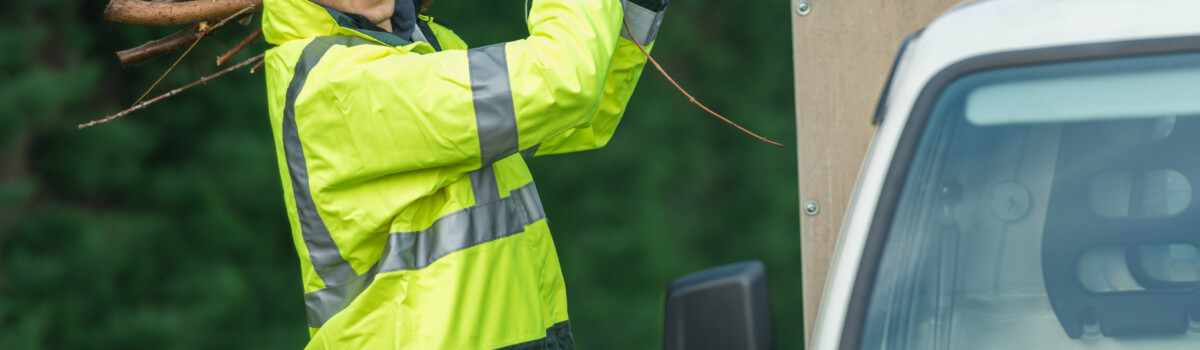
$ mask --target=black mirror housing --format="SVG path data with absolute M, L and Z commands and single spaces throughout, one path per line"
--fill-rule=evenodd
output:
M 664 325 L 664 350 L 739 349 L 755 350 L 764 349 L 774 349 L 774 328 L 770 305 L 765 265 L 760 261 L 755 260 L 726 265 L 694 273 L 674 280 L 667 289 Z

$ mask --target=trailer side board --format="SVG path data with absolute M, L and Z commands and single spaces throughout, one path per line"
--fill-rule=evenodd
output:
M 870 140 L 876 130 L 871 120 L 895 56 L 904 38 L 929 23 L 939 14 L 954 5 L 958 0 L 793 0 L 791 4 L 793 40 L 796 117 L 798 148 L 802 269 L 806 343 L 810 340 L 831 259 L 848 202 Z M 820 207 L 815 215 L 805 214 L 805 204 L 811 201 Z M 801 11 L 800 2 L 808 3 L 807 11 Z

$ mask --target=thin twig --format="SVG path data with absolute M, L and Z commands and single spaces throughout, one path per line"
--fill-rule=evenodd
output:
M 156 87 L 177 65 L 199 42 L 205 36 L 201 35 L 196 38 L 196 39 L 188 48 L 183 54 L 179 56 L 175 62 L 149 87 L 133 104 L 136 105 Z M 204 28 L 203 21 L 199 27 Z
M 630 34 L 629 37 L 647 58 L 667 80 L 673 84 L 678 90 L 692 102 L 710 114 L 731 125 L 745 133 L 750 135 L 758 139 L 763 142 L 780 147 L 784 147 L 782 144 L 769 140 L 750 131 L 730 120 L 713 111 L 701 103 L 695 98 L 681 87 L 678 83 L 667 74 L 660 64 L 655 61 L 635 37 L 627 21 L 623 20 L 626 31 Z
M 104 118 L 78 125 L 79 130 L 99 124 L 106 123 L 118 118 L 125 116 L 132 112 L 145 108 L 149 105 L 166 98 L 170 97 L 194 87 L 205 83 L 211 80 L 250 64 L 261 60 L 265 54 L 260 54 L 208 76 L 202 78 L 194 82 L 133 106 L 116 114 L 108 116 Z
M 226 17 L 222 20 L 216 24 L 208 28 L 203 30 L 207 33 L 221 27 L 227 23 L 247 13 L 252 11 L 256 11 L 260 10 L 262 6 L 262 2 L 260 0 L 259 2 L 253 3 L 246 7 Z
M 230 59 L 244 48 L 250 44 L 262 34 L 262 29 L 258 28 L 253 32 L 225 53 L 217 57 L 216 64 L 217 66 L 221 66 L 228 62 Z
M 250 72 L 252 74 L 258 71 L 258 70 L 262 68 L 265 63 L 265 59 L 251 67 Z

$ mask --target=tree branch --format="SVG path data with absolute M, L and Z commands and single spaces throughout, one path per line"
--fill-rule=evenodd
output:
M 228 16 L 252 5 L 256 5 L 256 11 L 261 9 L 262 0 L 204 0 L 177 2 L 154 2 L 138 0 L 111 0 L 104 10 L 105 20 L 123 23 L 139 25 L 157 25 L 162 26 L 183 24 L 201 21 L 213 18 L 219 18 Z
M 262 29 L 258 28 L 253 32 L 225 53 L 217 57 L 216 64 L 218 66 L 224 65 L 226 63 L 235 55 L 250 44 L 262 34 Z
M 260 61 L 256 64 L 250 68 L 250 73 L 252 74 L 256 72 L 263 67 L 265 63 L 265 59 L 261 61 Z
M 629 37 L 653 66 L 691 102 L 710 114 L 743 132 L 763 142 L 782 148 L 784 145 L 770 140 L 756 134 L 748 130 L 736 123 L 713 111 L 701 103 L 694 97 L 681 87 L 659 64 L 645 49 L 640 42 L 636 39 L 636 35 L 633 35 L 627 20 L 623 20 L 624 27 L 626 32 L 630 33 Z
M 149 105 L 187 90 L 250 64 L 261 60 L 265 54 L 260 54 L 235 65 L 229 67 L 216 73 L 202 78 L 194 82 L 179 88 L 170 91 L 164 94 L 138 104 L 132 107 L 110 116 L 78 125 L 79 130 L 89 127 L 99 124 L 106 123 L 118 118 L 125 116 L 132 112 L 142 109 Z
M 195 24 L 182 30 L 160 39 L 147 42 L 139 46 L 121 51 L 115 52 L 123 68 L 126 68 L 138 65 L 150 59 L 167 54 L 187 46 L 199 38 L 202 33 L 199 29 L 200 24 Z
M 214 25 L 207 25 L 208 21 L 203 21 L 163 38 L 145 43 L 137 47 L 117 52 L 118 58 L 124 68 L 138 65 L 150 59 L 167 54 L 187 46 L 203 37 L 210 35 L 223 27 L 227 22 L 247 14 L 261 9 L 261 3 L 253 3 L 226 17 Z M 113 0 L 117 1 L 140 1 L 138 0 Z

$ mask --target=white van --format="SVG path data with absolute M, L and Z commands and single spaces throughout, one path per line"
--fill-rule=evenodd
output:
M 970 2 L 950 10 L 911 38 L 901 51 L 876 117 L 881 123 L 870 148 L 849 207 L 829 273 L 810 349 L 1200 349 L 1200 164 L 1200 1 L 995 0 Z M 667 333 L 681 334 L 674 320 L 667 316 Z M 675 334 L 668 344 L 685 342 Z M 701 342 L 684 348 L 706 348 Z

